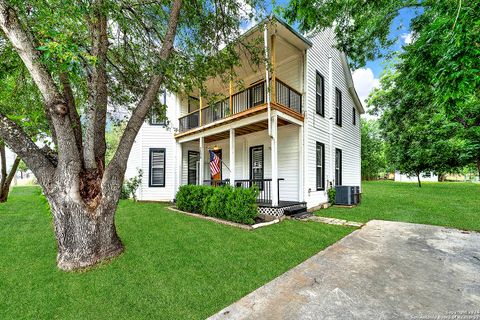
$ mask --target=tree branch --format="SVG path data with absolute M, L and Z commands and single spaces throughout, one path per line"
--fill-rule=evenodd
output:
M 7 166 L 6 162 L 6 158 L 5 143 L 2 141 L 0 141 L 0 151 L 1 169 L 1 175 L 0 186 L 3 186 L 5 182 L 7 174 L 7 171 L 6 166 Z
M 13 163 L 9 173 L 2 185 L 6 187 L 9 187 L 16 173 L 18 167 L 21 160 L 21 158 L 17 156 L 14 161 L 14 163 Z
M 89 103 L 86 115 L 86 124 L 84 150 L 85 167 L 88 169 L 93 169 L 97 168 L 97 162 L 103 166 L 106 149 L 105 134 L 106 119 L 108 99 L 107 79 L 107 72 L 106 67 L 108 46 L 107 17 L 104 11 L 103 4 L 103 0 L 96 0 L 94 6 L 94 15 L 93 19 L 87 19 L 92 39 L 92 55 L 96 57 L 97 61 L 93 69 L 91 80 L 89 82 Z
M 39 183 L 44 187 L 48 187 L 55 174 L 55 167 L 48 159 L 41 150 L 24 132 L 19 126 L 4 115 L 0 114 L 0 136 L 15 152 L 20 158 L 22 158 L 35 175 Z
M 102 182 L 103 186 L 107 182 L 115 184 L 112 187 L 120 188 L 126 168 L 129 155 L 136 136 L 154 102 L 157 97 L 158 92 L 163 81 L 164 75 L 155 75 L 150 79 L 149 84 L 136 108 L 135 108 L 122 136 L 115 154 L 106 171 Z M 169 57 L 172 51 L 182 5 L 182 0 L 175 0 L 172 6 L 169 18 L 168 27 L 161 50 L 159 55 L 161 62 L 165 62 Z
M 75 138 L 69 117 L 66 117 L 68 109 L 66 104 L 50 74 L 40 61 L 40 53 L 34 48 L 32 37 L 23 28 L 13 7 L 9 6 L 5 0 L 0 0 L 0 26 L 22 60 L 40 91 L 43 97 L 46 109 L 46 117 L 52 121 L 50 127 L 53 136 L 57 138 L 59 155 L 59 166 L 61 166 L 60 175 L 77 174 L 80 169 L 78 166 L 79 155 L 76 145 Z M 11 144 L 5 136 L 5 139 L 12 149 L 26 161 L 27 158 L 21 154 L 25 148 L 20 144 Z M 21 128 L 17 126 L 14 130 L 19 134 L 28 138 Z M 4 129 L 11 127 L 4 119 L 8 120 L 5 116 L 2 124 L 7 125 Z M 4 131 L 5 135 L 10 135 L 8 131 Z
M 78 148 L 80 154 L 83 154 L 82 131 L 80 117 L 77 110 L 75 100 L 73 93 L 68 75 L 65 71 L 60 74 L 60 82 L 62 86 L 63 95 L 64 95 L 67 107 L 68 107 L 68 113 L 73 129 L 77 146 L 77 150 Z

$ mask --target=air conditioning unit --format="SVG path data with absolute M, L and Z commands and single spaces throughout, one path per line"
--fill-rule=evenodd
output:
M 358 186 L 335 186 L 336 193 L 335 200 L 335 204 L 342 205 L 355 205 L 359 203 L 360 203 L 360 187 Z

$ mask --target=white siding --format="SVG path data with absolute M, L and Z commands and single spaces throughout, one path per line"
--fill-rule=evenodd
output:
M 298 165 L 299 161 L 298 126 L 294 125 L 286 125 L 278 128 L 278 164 L 279 178 L 284 178 L 285 180 L 280 182 L 280 200 L 298 200 L 299 178 L 300 171 Z M 271 144 L 266 130 L 242 136 L 237 136 L 235 140 L 235 149 L 236 179 L 249 179 L 249 167 L 250 147 L 262 145 L 264 149 L 264 178 L 268 179 L 272 177 L 271 170 Z M 223 140 L 205 144 L 204 167 L 204 176 L 206 180 L 210 179 L 208 148 L 212 149 L 215 146 L 222 150 L 222 179 L 230 179 L 230 171 L 228 167 L 230 159 L 230 152 L 229 139 Z M 187 184 L 187 158 L 188 150 L 198 151 L 198 142 L 182 143 L 183 164 L 182 177 L 182 184 Z
M 352 111 L 354 103 L 349 91 L 339 52 L 332 48 L 332 32 L 328 30 L 311 38 L 313 45 L 304 56 L 301 52 L 282 60 L 276 71 L 277 77 L 293 88 L 304 93 L 303 110 L 305 116 L 303 141 L 299 141 L 301 128 L 293 124 L 278 128 L 278 177 L 286 179 L 280 183 L 280 200 L 306 200 L 309 208 L 327 201 L 326 191 L 316 191 L 316 141 L 325 144 L 325 187 L 334 181 L 334 148 L 342 149 L 342 181 L 344 185 L 360 185 L 360 123 L 358 113 L 356 125 L 352 125 Z M 181 147 L 182 160 L 178 158 L 180 150 L 176 151 L 177 146 L 173 134 L 173 130 L 145 124 L 140 131 L 132 151 L 126 176 L 135 176 L 137 166 L 144 170 L 144 178 L 140 192 L 140 200 L 173 200 L 177 187 L 177 177 L 181 177 L 181 184 L 187 184 L 187 160 L 188 150 L 198 151 L 198 141 L 183 143 Z M 271 178 L 271 143 L 266 131 L 236 137 L 235 163 L 236 179 L 249 179 L 249 158 L 250 146 L 264 145 L 264 178 Z M 149 148 L 166 148 L 166 186 L 162 188 L 148 188 Z M 229 139 L 205 144 L 204 167 L 204 179 L 209 179 L 209 156 L 207 150 L 215 145 L 222 149 L 223 162 L 222 167 L 222 179 L 230 179 L 229 162 Z M 315 83 L 317 69 L 325 79 L 325 117 L 316 114 L 315 101 Z M 178 126 L 178 115 L 186 113 L 186 100 L 169 96 L 168 101 L 169 108 L 167 114 L 173 127 Z M 336 87 L 342 92 L 343 112 L 342 128 L 334 124 L 334 92 Z M 329 117 L 333 117 L 332 146 L 330 146 Z M 332 82 L 329 78 L 329 55 L 332 55 Z M 333 93 L 329 93 L 331 81 Z M 181 174 L 177 173 L 181 164 Z M 306 68 L 302 68 L 305 60 Z M 328 101 L 331 95 L 333 101 Z
M 325 144 L 325 164 L 326 186 L 333 182 L 334 177 L 333 165 L 334 167 L 335 148 L 342 149 L 342 185 L 360 185 L 360 122 L 358 116 L 356 125 L 352 125 L 352 109 L 354 105 L 353 100 L 349 93 L 342 65 L 340 59 L 340 52 L 332 47 L 334 37 L 329 29 L 312 38 L 313 46 L 307 51 L 306 94 L 305 123 L 306 127 L 305 142 L 305 199 L 310 207 L 316 206 L 327 201 L 326 191 L 316 191 L 316 141 Z M 317 70 L 324 77 L 325 95 L 325 118 L 316 113 L 316 102 L 315 98 L 316 86 L 316 74 Z M 335 111 L 334 107 L 335 97 L 335 88 L 339 89 L 342 93 L 343 106 L 342 111 L 342 127 L 335 125 Z M 329 117 L 333 117 L 333 143 L 330 147 L 329 134 Z M 330 86 L 329 71 L 329 55 L 332 55 L 332 94 L 329 93 Z M 330 105 L 329 97 L 331 96 L 333 100 Z
M 131 151 L 126 172 L 126 179 L 136 175 L 139 167 L 143 172 L 142 184 L 138 191 L 138 196 L 139 200 L 163 201 L 173 201 L 176 191 L 177 154 L 177 146 L 175 141 L 173 128 L 178 124 L 178 119 L 179 102 L 175 95 L 167 94 L 167 117 L 169 121 L 168 127 L 155 125 L 151 125 L 147 122 L 141 127 Z M 165 187 L 149 187 L 149 153 L 151 148 L 164 148 L 166 153 L 165 160 Z

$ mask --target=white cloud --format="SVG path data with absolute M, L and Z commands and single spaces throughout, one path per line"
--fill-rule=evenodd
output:
M 374 76 L 372 69 L 368 68 L 361 68 L 353 71 L 352 77 L 354 82 L 355 88 L 359 97 L 365 108 L 366 104 L 365 101 L 372 90 L 379 87 L 379 79 Z
M 407 33 L 404 33 L 400 35 L 400 38 L 403 40 L 404 44 L 409 44 L 413 42 L 413 33 L 411 32 Z

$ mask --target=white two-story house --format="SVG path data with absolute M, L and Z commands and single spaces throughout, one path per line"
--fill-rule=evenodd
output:
M 328 201 L 327 190 L 330 186 L 341 185 L 361 186 L 360 134 L 360 115 L 365 112 L 356 94 L 345 54 L 333 48 L 334 36 L 330 29 L 308 38 L 301 35 L 280 19 L 273 16 L 250 30 L 243 36 L 265 39 L 264 44 L 267 49 L 270 67 L 252 67 L 247 55 L 243 56 L 241 66 L 235 72 L 242 81 L 244 86 L 237 86 L 238 81 L 225 82 L 219 79 L 212 79 L 206 85 L 208 91 L 222 94 L 225 99 L 209 104 L 198 94 L 183 95 L 166 93 L 163 98 L 167 108 L 168 127 L 155 116 L 142 126 L 130 155 L 126 178 L 137 175 L 138 169 L 142 169 L 144 176 L 138 195 L 139 200 L 162 201 L 173 201 L 179 186 L 186 184 L 229 184 L 239 187 L 247 187 L 255 184 L 260 188 L 259 205 L 261 213 L 281 215 L 286 208 L 302 206 L 312 209 Z M 215 176 L 210 176 L 210 149 L 222 159 L 221 172 Z

